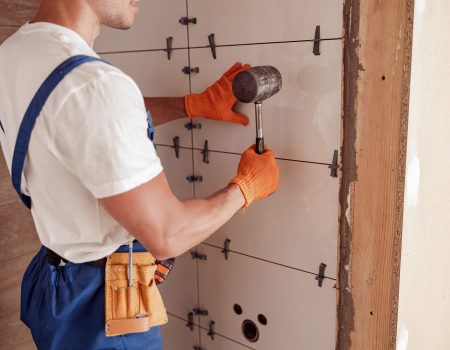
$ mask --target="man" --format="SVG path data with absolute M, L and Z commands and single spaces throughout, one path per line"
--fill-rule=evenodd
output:
M 36 18 L 22 27 L 0 47 L 0 89 L 1 93 L 0 138 L 2 149 L 13 178 L 13 182 L 24 203 L 29 206 L 43 247 L 30 264 L 22 282 L 21 318 L 30 328 L 38 349 L 161 349 L 161 339 L 158 325 L 164 323 L 164 315 L 155 322 L 156 308 L 165 313 L 162 306 L 132 315 L 130 323 L 120 323 L 116 333 L 110 330 L 121 311 L 134 307 L 133 290 L 141 280 L 135 280 L 136 260 L 142 251 L 146 257 L 165 259 L 179 255 L 203 241 L 234 215 L 237 210 L 276 191 L 279 181 L 278 170 L 273 153 L 268 150 L 262 155 L 257 155 L 251 146 L 242 156 L 237 175 L 227 187 L 208 198 L 182 201 L 178 200 L 171 191 L 148 133 L 146 109 L 150 110 L 155 126 L 178 118 L 201 117 L 247 124 L 246 117 L 234 113 L 231 108 L 236 101 L 231 92 L 231 81 L 236 74 L 249 67 L 236 64 L 219 81 L 202 93 L 179 98 L 143 98 L 135 83 L 121 71 L 104 62 L 88 60 L 98 55 L 91 48 L 102 24 L 124 30 L 132 26 L 138 9 L 136 0 L 43 0 Z M 126 276 L 125 264 L 112 265 L 111 261 L 128 250 L 130 272 Z M 129 279 L 130 286 L 108 285 L 119 270 Z M 148 298 L 139 296 L 143 289 L 138 289 L 138 303 L 156 304 L 159 296 L 154 289 Z M 139 318 L 152 319 L 145 330 L 133 328 Z M 73 56 L 88 61 L 77 67 L 71 66 Z M 152 288 L 151 282 L 141 288 Z

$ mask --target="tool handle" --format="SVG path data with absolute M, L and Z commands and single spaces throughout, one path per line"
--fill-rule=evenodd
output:
M 259 154 L 263 154 L 264 152 L 264 137 L 258 138 L 257 136 L 256 141 L 256 153 Z

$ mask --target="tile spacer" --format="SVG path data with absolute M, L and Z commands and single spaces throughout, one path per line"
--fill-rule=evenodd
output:
M 315 278 L 318 282 L 318 286 L 321 287 L 322 287 L 323 281 L 325 278 L 325 270 L 327 266 L 326 264 L 322 263 L 321 262 L 319 269 L 319 273 Z
M 174 148 L 175 152 L 176 158 L 179 158 L 179 152 L 180 148 L 179 141 L 179 136 L 175 136 L 173 139 L 173 144 L 172 148 Z
M 179 23 L 183 25 L 194 24 L 198 23 L 197 22 L 197 18 L 196 17 L 190 18 L 186 17 L 182 17 L 179 19 Z
M 209 328 L 208 336 L 210 336 L 213 341 L 214 339 L 214 337 L 216 333 L 215 330 L 215 321 L 210 321 Z
M 207 260 L 207 255 L 205 254 L 201 254 L 196 251 L 192 251 L 191 254 L 192 259 Z
M 182 68 L 182 72 L 187 75 L 189 75 L 193 73 L 199 73 L 199 67 L 192 67 L 186 66 Z
M 193 311 L 194 315 L 199 316 L 197 315 L 204 316 L 208 316 L 209 313 L 208 310 L 199 308 L 194 308 Z
M 332 164 L 331 164 L 327 167 L 331 169 L 330 177 L 338 177 L 337 171 L 339 167 L 338 164 L 338 154 L 339 154 L 338 150 L 335 150 L 333 154 L 333 157 Z
M 316 26 L 315 33 L 313 50 L 313 54 L 317 56 L 321 54 L 320 49 L 320 39 L 321 41 L 320 32 L 320 26 Z
M 200 123 L 193 123 L 191 120 L 190 122 L 185 124 L 184 127 L 188 130 L 196 129 L 200 129 L 202 128 L 202 124 Z
M 213 58 L 216 59 L 217 57 L 216 51 L 215 34 L 213 33 L 209 35 L 208 36 L 209 46 L 210 46 Z
M 186 325 L 192 332 L 194 329 L 194 314 L 193 312 L 189 312 L 187 318 L 188 316 L 188 323 Z
M 209 164 L 210 163 L 209 158 L 209 153 L 208 140 L 205 140 L 203 150 L 202 149 L 201 153 L 203 156 L 203 163 Z
M 230 239 L 226 239 L 224 242 L 224 247 L 222 251 L 221 251 L 224 255 L 225 256 L 225 260 L 228 260 L 228 256 L 230 251 L 230 245 L 231 241 Z
M 171 36 L 166 39 L 166 47 L 165 51 L 167 52 L 167 56 L 168 60 L 171 60 L 171 55 L 173 50 L 172 46 L 173 42 L 173 36 L 172 38 Z

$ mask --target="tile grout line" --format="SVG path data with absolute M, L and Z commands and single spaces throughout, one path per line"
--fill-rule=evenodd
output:
M 294 162 L 319 165 L 324 165 L 328 166 L 332 165 L 331 163 L 315 162 L 311 161 L 299 160 L 287 158 L 276 157 L 277 160 L 280 160 Z M 241 153 L 233 152 L 221 151 L 209 149 L 208 151 L 210 152 L 224 154 L 237 155 L 241 156 L 242 154 Z M 192 147 L 179 146 L 180 149 L 186 149 L 199 151 L 203 151 L 203 149 Z M 174 148 L 172 147 L 174 146 L 165 144 L 156 143 L 154 144 L 159 147 L 163 147 Z
M 315 42 L 314 39 L 304 39 L 300 40 L 294 40 L 266 42 L 245 43 L 237 44 L 217 44 L 215 48 L 224 47 L 228 47 L 251 46 L 263 45 L 278 44 L 301 43 L 311 43 Z M 161 48 L 159 49 L 152 49 L 132 50 L 112 51 L 98 52 L 99 55 L 108 54 L 138 53 L 149 52 L 166 52 L 166 48 Z M 172 50 L 179 50 L 202 49 L 206 49 L 211 47 L 207 45 L 205 46 L 189 46 L 189 40 L 188 43 L 188 47 L 184 47 L 172 48 Z M 320 41 L 336 41 L 343 40 L 343 37 L 339 37 L 337 38 L 328 38 L 320 39 Z
M 288 268 L 297 271 L 309 274 L 317 277 L 317 273 L 312 272 L 305 270 L 300 269 L 295 267 L 279 263 L 269 260 L 261 258 L 247 254 L 241 252 L 235 251 L 230 249 L 229 252 L 230 252 L 247 257 L 257 260 L 280 266 L 281 267 Z M 223 250 L 223 247 L 221 247 L 211 244 L 203 242 L 201 244 L 221 250 Z M 325 279 L 330 279 L 328 280 L 336 281 L 336 278 L 328 277 L 329 276 L 324 276 Z
M 199 262 L 200 261 L 196 260 L 196 270 L 197 306 L 199 309 L 200 305 L 200 287 L 199 266 Z M 192 165 L 191 167 L 193 175 L 195 174 L 195 161 L 193 148 L 194 140 L 194 130 L 192 129 L 190 130 L 191 146 L 191 157 Z M 191 64 L 190 39 L 190 33 L 189 22 L 186 26 L 187 42 L 188 46 L 187 50 L 188 60 L 188 65 L 190 68 Z M 202 347 L 201 329 L 199 327 L 198 332 L 198 340 L 200 348 Z M 188 93 L 191 94 L 192 92 L 192 83 L 191 74 L 189 74 L 189 89 Z M 193 196 L 194 200 L 196 197 L 196 186 L 195 182 L 192 183 Z M 184 3 L 186 4 L 186 15 L 189 19 L 189 7 L 188 0 Z M 197 316 L 198 323 L 200 323 L 200 315 Z M 195 247 L 196 252 L 198 252 L 198 247 L 199 246 Z

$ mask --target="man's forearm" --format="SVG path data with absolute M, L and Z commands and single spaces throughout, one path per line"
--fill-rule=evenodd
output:
M 183 201 L 184 212 L 178 223 L 180 229 L 170 232 L 167 238 L 167 245 L 170 249 L 172 256 L 178 256 L 193 247 L 199 244 L 206 239 L 232 217 L 244 204 L 245 200 L 241 191 L 237 185 L 231 185 L 205 199 L 195 199 Z
M 187 117 L 186 109 L 185 111 L 184 97 L 144 97 L 144 102 L 146 107 L 151 113 L 155 127 L 156 126 L 178 119 L 185 118 Z

